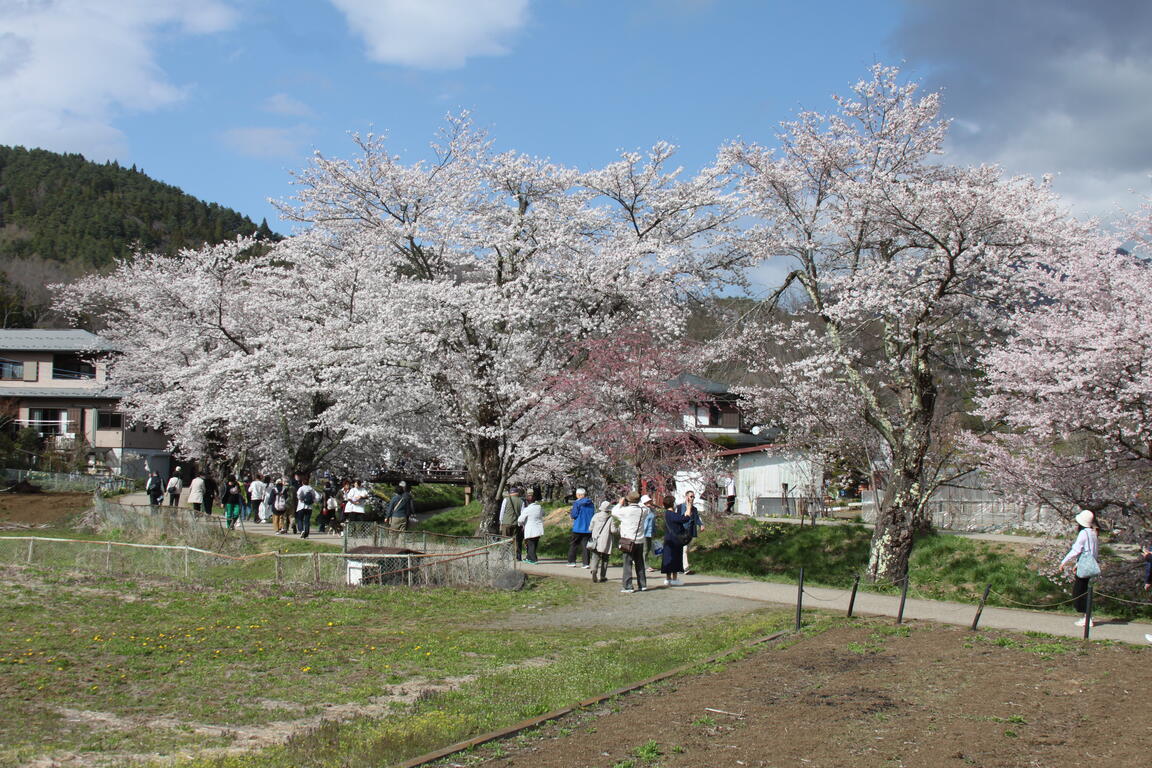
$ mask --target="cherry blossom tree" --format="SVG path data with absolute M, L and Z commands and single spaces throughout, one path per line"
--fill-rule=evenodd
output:
M 599 171 L 581 172 L 513 152 L 495 153 L 487 137 L 464 118 L 454 118 L 426 161 L 406 164 L 389 152 L 383 138 L 356 137 L 358 155 L 351 161 L 318 156 L 299 176 L 295 203 L 282 205 L 285 215 L 312 228 L 338 232 L 377 254 L 377 279 L 397 286 L 397 300 L 381 318 L 377 334 L 400 342 L 410 373 L 404 380 L 434 409 L 433 421 L 458 441 L 484 512 L 480 530 L 495 531 L 500 498 L 510 478 L 558 449 L 573 433 L 574 412 L 554 407 L 550 383 L 579 362 L 582 341 L 607 337 L 641 317 L 675 334 L 682 321 L 672 304 L 678 294 L 697 289 L 743 265 L 745 253 L 732 227 L 736 215 L 726 188 L 726 168 L 718 165 L 685 180 L 671 164 L 672 147 L 660 143 L 646 155 L 630 153 Z
M 925 503 L 938 484 L 957 469 L 947 437 L 948 424 L 958 418 L 950 404 L 963 395 L 989 344 L 1010 319 L 1009 311 L 1036 296 L 1028 264 L 1053 263 L 1083 234 L 1066 216 L 1045 184 L 1022 178 L 1005 179 L 996 167 L 953 168 L 938 161 L 948 124 L 939 118 L 937 95 L 918 95 L 915 86 L 898 82 L 897 70 L 877 65 L 870 79 L 856 84 L 851 96 L 838 98 L 834 114 L 803 113 L 780 133 L 778 150 L 740 143 L 727 148 L 726 157 L 741 167 L 739 186 L 748 213 L 763 222 L 752 232 L 762 256 L 790 259 L 792 269 L 766 306 L 774 309 L 784 295 L 799 295 L 802 306 L 784 332 L 783 340 L 797 351 L 796 359 L 767 365 L 757 350 L 782 339 L 750 316 L 734 351 L 775 375 L 776 387 L 763 388 L 759 402 L 764 410 L 791 400 L 790 437 L 799 441 L 812 434 L 864 424 L 884 453 L 877 462 L 886 468 L 884 496 L 877 517 L 867 571 L 874 580 L 904 577 L 915 534 L 929 525 Z
M 1146 530 L 1150 524 L 1146 480 L 1152 467 L 1152 316 L 1152 267 L 1143 257 L 1116 248 L 1116 242 L 1101 238 L 1039 272 L 1044 301 L 1015 313 L 1008 343 L 989 356 L 985 391 L 979 402 L 979 414 L 1001 428 L 982 441 L 990 468 L 1017 494 L 1044 502 L 1067 515 L 1082 507 L 1108 511 L 1131 528 Z M 1133 235 L 1138 251 L 1148 248 L 1151 217 L 1145 213 Z
M 641 323 L 603 338 L 590 339 L 580 344 L 580 363 L 554 377 L 549 383 L 550 396 L 556 408 L 569 415 L 572 426 L 567 453 L 569 466 L 582 467 L 594 487 L 647 488 L 655 497 L 678 472 L 694 472 L 703 476 L 714 475 L 717 449 L 686 419 L 697 404 L 707 400 L 705 394 L 677 380 L 687 369 L 691 348 L 678 338 L 667 338 Z
M 390 285 L 369 282 L 375 293 L 361 287 L 365 276 L 374 274 L 373 253 L 327 237 L 299 236 L 271 246 L 245 238 L 168 257 L 140 253 L 105 276 L 90 276 L 62 289 L 61 309 L 88 315 L 105 323 L 103 334 L 121 348 L 110 364 L 109 385 L 124 392 L 122 406 L 133 419 L 165 431 L 180 451 L 223 467 L 254 463 L 309 473 L 325 462 L 363 450 L 388 431 L 394 437 L 402 422 L 395 414 L 418 411 L 418 405 L 394 395 L 385 363 L 393 357 L 380 338 L 364 329 L 377 327 L 374 314 L 391 300 Z

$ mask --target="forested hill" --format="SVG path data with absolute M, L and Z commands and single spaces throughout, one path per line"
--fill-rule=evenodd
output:
M 136 248 L 167 253 L 248 234 L 276 239 L 265 221 L 258 225 L 246 216 L 226 207 L 196 199 L 176 187 L 154 180 L 134 168 L 125 168 L 116 163 L 93 163 L 78 154 L 60 154 L 42 150 L 0 146 L 0 323 L 5 327 L 34 326 L 42 320 L 48 297 L 43 287 L 47 283 L 73 280 L 79 275 L 108 268 L 118 257 L 130 254 Z

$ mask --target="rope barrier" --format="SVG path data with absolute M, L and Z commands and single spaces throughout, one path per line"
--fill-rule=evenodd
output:
M 1152 601 L 1136 601 L 1100 592 L 1095 592 L 1095 597 L 1102 597 L 1119 602 L 1134 605 L 1148 607 L 1152 607 Z

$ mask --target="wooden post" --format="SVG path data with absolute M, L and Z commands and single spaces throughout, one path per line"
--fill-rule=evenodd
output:
M 795 630 L 800 631 L 802 624 L 802 607 L 803 597 L 804 575 L 804 569 L 802 566 L 799 573 L 797 599 L 795 622 Z
M 909 583 L 909 576 L 906 574 L 902 584 L 901 596 L 896 621 L 898 625 L 902 623 Z
M 314 575 L 314 579 L 317 584 L 321 584 L 321 574 L 319 554 L 318 552 L 313 552 L 312 556 Z
M 406 579 L 408 587 L 412 587 L 413 584 L 412 558 L 410 554 L 407 558 L 407 569 L 406 573 L 407 579 Z
M 854 605 L 860 580 L 860 576 L 858 573 L 854 579 L 847 611 L 847 617 L 849 618 L 853 617 Z
M 111 572 L 111 562 L 112 546 L 111 542 L 106 544 L 106 571 Z
M 190 579 L 190 549 L 185 545 L 183 555 L 183 562 L 184 576 L 185 580 Z
M 988 584 L 979 602 L 978 607 L 971 626 L 971 630 L 973 631 L 977 630 L 984 606 L 991 590 L 991 584 Z
M 34 539 L 30 538 L 28 542 L 27 552 L 26 559 L 28 564 L 32 564 L 34 559 Z
M 283 574 L 280 553 L 276 552 L 274 558 L 275 556 L 275 579 L 277 583 L 281 582 L 283 578 Z

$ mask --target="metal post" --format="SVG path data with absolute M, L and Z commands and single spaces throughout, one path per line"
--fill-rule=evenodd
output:
M 798 632 L 801 628 L 802 622 L 802 608 L 804 581 L 804 568 L 801 566 L 799 573 L 797 598 L 795 624 L 795 628 Z
M 976 631 L 987 599 L 990 593 L 991 588 L 991 584 L 988 584 L 979 602 L 978 607 L 971 626 L 971 630 Z
M 312 556 L 314 575 L 314 579 L 317 584 L 321 584 L 321 572 L 318 552 L 313 552 Z
M 854 605 L 860 580 L 860 576 L 858 573 L 854 579 L 847 611 L 847 617 L 849 618 L 853 617 Z
M 190 549 L 185 545 L 183 553 L 183 562 L 184 576 L 185 580 L 190 579 Z
M 1093 597 L 1094 587 L 1091 579 L 1089 579 L 1087 587 L 1086 600 L 1086 606 L 1083 636 L 1083 640 L 1089 640 L 1092 623 L 1093 603 Z
M 32 564 L 34 557 L 34 539 L 29 539 L 28 544 L 27 551 L 27 555 L 26 559 L 28 564 Z
M 280 554 L 278 551 L 274 556 L 275 560 L 275 579 L 277 583 L 281 582 L 283 578 L 282 566 Z
M 909 576 L 906 574 L 903 580 L 900 600 L 897 617 L 896 618 L 896 624 L 900 624 L 902 623 L 906 600 L 909 583 Z
M 106 571 L 111 572 L 111 564 L 112 544 L 109 542 L 106 546 Z

